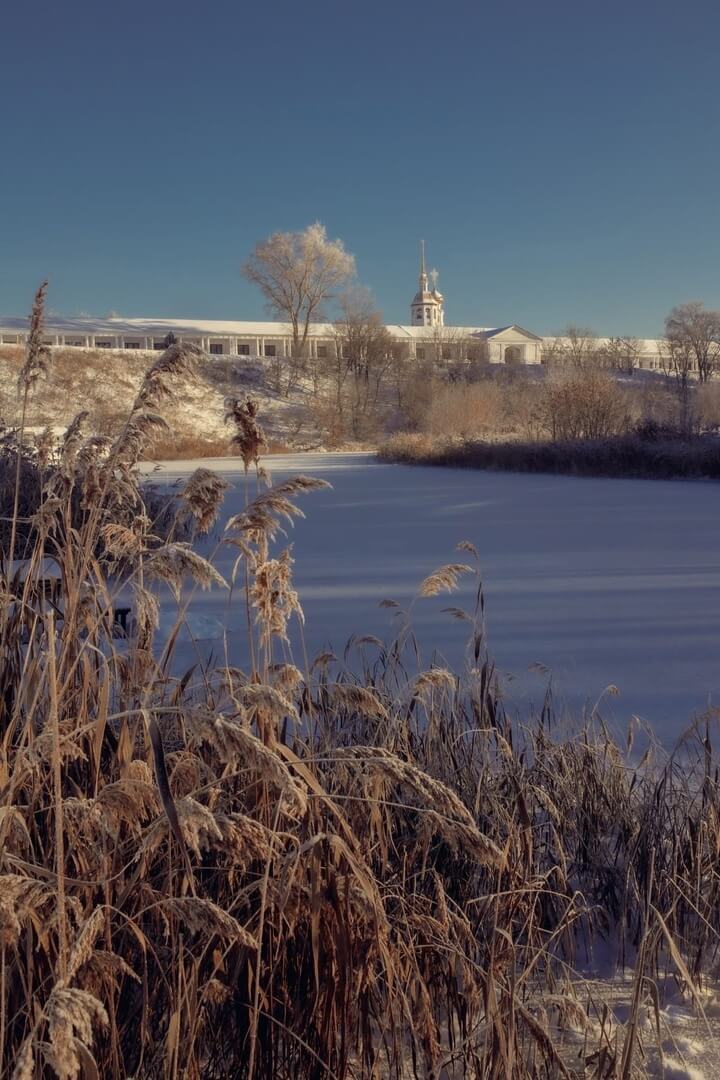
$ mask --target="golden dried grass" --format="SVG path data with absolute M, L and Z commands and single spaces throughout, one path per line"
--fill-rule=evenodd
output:
M 629 951 L 640 940 L 638 987 L 669 962 L 692 991 L 720 928 L 716 866 L 720 803 L 709 727 L 687 740 L 683 770 L 651 753 L 637 766 L 595 719 L 569 740 L 552 730 L 550 712 L 521 728 L 506 719 L 484 648 L 480 589 L 472 622 L 475 668 L 455 674 L 439 668 L 408 675 L 401 642 L 355 639 L 379 658 L 361 677 L 344 671 L 328 651 L 306 672 L 273 652 L 297 611 L 290 560 L 269 550 L 276 533 L 300 514 L 294 499 L 323 485 L 304 477 L 258 492 L 224 532 L 238 550 L 252 660 L 248 672 L 226 667 L 186 672 L 173 667 L 174 632 L 157 659 L 158 599 L 151 582 L 166 582 L 178 595 L 187 577 L 200 587 L 225 586 L 220 574 L 188 546 L 155 537 L 133 468 L 177 380 L 192 376 L 192 364 L 174 351 L 155 364 L 117 441 L 95 453 L 78 428 L 67 436 L 63 478 L 70 489 L 87 484 L 87 459 L 98 461 L 82 527 L 70 520 L 68 501 L 49 491 L 27 582 L 12 581 L 6 558 L 0 568 L 0 1069 L 19 1080 L 40 1076 L 319 1078 L 487 1077 L 495 1080 L 570 1075 L 547 1016 L 586 1026 L 587 1016 L 567 980 L 582 942 L 612 935 Z M 204 470 L 184 500 L 199 528 L 210 527 L 220 509 L 223 484 Z M 59 561 L 65 592 L 61 620 L 47 620 L 35 588 L 47 552 Z M 137 620 L 130 642 L 118 642 L 107 619 L 108 596 L 122 583 L 135 591 Z M 612 1055 L 600 1040 L 605 1077 L 635 1068 L 647 1036 L 633 1020 Z M 419 597 L 446 592 L 477 568 L 452 563 L 424 579 Z M 111 580 L 95 555 L 100 539 L 117 559 Z M 130 503 L 137 510 L 134 530 L 118 514 Z

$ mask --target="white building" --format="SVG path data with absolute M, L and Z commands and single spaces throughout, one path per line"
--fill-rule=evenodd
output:
M 181 342 L 193 342 L 212 355 L 286 358 L 292 356 L 292 332 L 289 324 L 277 322 L 232 321 L 155 318 L 124 318 L 113 315 L 105 318 L 49 316 L 46 321 L 46 343 L 51 346 L 119 350 L 159 350 L 164 348 L 166 336 L 171 332 Z M 397 357 L 420 361 L 483 358 L 489 363 L 518 366 L 542 364 L 544 346 L 562 339 L 543 337 L 515 324 L 495 328 L 446 326 L 444 318 L 444 297 L 437 287 L 438 271 L 426 272 L 424 242 L 421 251 L 419 287 L 410 304 L 411 325 L 387 325 Z M 336 342 L 331 324 L 316 323 L 310 327 L 308 347 L 310 357 L 320 359 L 329 355 Z M 0 316 L 0 344 L 23 344 L 27 335 L 27 318 Z M 661 368 L 661 343 L 653 339 L 639 341 L 637 367 Z
M 45 322 L 45 341 L 49 346 L 118 350 L 159 350 L 164 348 L 166 336 L 171 332 L 181 342 L 193 342 L 212 355 L 247 356 L 274 358 L 291 357 L 292 337 L 290 325 L 285 323 L 206 320 L 109 317 L 101 320 L 88 317 L 65 318 L 51 315 Z M 473 345 L 486 346 L 490 363 L 541 364 L 542 338 L 518 326 L 494 328 L 472 327 L 447 327 L 436 323 L 431 325 L 388 325 L 387 329 L 394 340 L 398 356 L 421 360 L 463 358 L 472 352 Z M 310 358 L 322 358 L 329 355 L 336 341 L 331 324 L 315 324 L 310 328 L 308 347 Z M 0 344 L 23 344 L 27 335 L 27 319 L 0 316 Z

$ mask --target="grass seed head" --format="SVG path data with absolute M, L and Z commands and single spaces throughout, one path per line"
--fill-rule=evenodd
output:
M 267 444 L 263 430 L 257 419 L 259 408 L 257 402 L 249 397 L 245 399 L 229 398 L 225 400 L 225 423 L 232 422 L 235 428 L 235 434 L 232 439 L 232 445 L 237 448 L 243 461 L 246 473 L 252 464 L 257 467 L 260 454 Z
M 105 1006 L 88 991 L 56 984 L 50 995 L 45 1009 L 48 1027 L 49 1045 L 45 1051 L 46 1058 L 60 1080 L 75 1080 L 81 1073 L 83 1060 L 77 1044 L 79 1040 L 89 1055 L 95 1028 L 105 1028 L 110 1024 Z
M 216 521 L 223 501 L 224 493 L 231 485 L 214 471 L 202 467 L 195 470 L 186 482 L 180 494 L 181 501 L 195 520 L 198 532 L 202 534 L 207 533 Z
M 41 377 L 46 377 L 49 370 L 51 354 L 49 347 L 43 343 L 45 304 L 48 284 L 46 280 L 41 285 L 35 295 L 29 321 L 29 328 L 26 345 L 25 359 L 18 377 L 18 388 L 20 392 L 31 392 Z
M 180 599 L 183 582 L 189 578 L 204 590 L 209 590 L 213 584 L 228 589 L 228 583 L 209 561 L 196 553 L 187 542 L 175 542 L 165 544 L 151 553 L 145 563 L 145 571 L 149 578 L 164 581 L 170 588 L 176 599 Z
M 456 590 L 461 575 L 474 573 L 474 569 L 466 564 L 448 564 L 439 568 L 422 582 L 419 591 L 419 596 L 424 598 L 435 596 L 442 592 L 450 592 Z

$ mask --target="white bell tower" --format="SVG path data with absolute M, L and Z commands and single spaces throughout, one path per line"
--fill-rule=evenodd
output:
M 431 275 L 433 282 L 433 289 L 429 289 L 428 275 L 426 270 L 425 255 L 425 243 L 421 240 L 421 257 L 419 281 L 419 288 L 411 304 L 411 326 L 436 327 L 444 325 L 444 299 L 437 286 L 438 271 L 432 270 Z

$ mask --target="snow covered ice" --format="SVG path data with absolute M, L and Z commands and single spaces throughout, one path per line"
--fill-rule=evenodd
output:
M 674 740 L 695 715 L 720 699 L 718 644 L 720 640 L 720 511 L 716 485 L 703 482 L 580 478 L 387 465 L 366 454 L 305 454 L 270 457 L 265 462 L 276 481 L 301 472 L 327 479 L 334 487 L 299 500 L 306 517 L 288 531 L 296 560 L 295 579 L 306 616 L 305 639 L 309 656 L 330 645 L 339 656 L 351 634 L 374 634 L 387 640 L 393 633 L 392 613 L 378 605 L 386 597 L 408 605 L 422 579 L 440 564 L 466 559 L 454 551 L 458 542 L 468 539 L 479 548 L 486 596 L 486 621 L 490 651 L 503 675 L 508 707 L 526 713 L 529 700 L 540 705 L 551 673 L 555 698 L 575 711 L 601 700 L 601 714 L 624 726 L 634 713 L 646 720 L 666 743 Z M 246 661 L 244 612 L 237 597 L 228 610 L 228 595 L 216 589 L 193 599 L 190 629 L 204 652 L 223 657 L 226 639 L 230 663 Z M 441 611 L 448 603 L 472 606 L 472 583 L 462 583 L 457 595 L 418 602 L 412 619 L 428 665 L 436 649 L 453 667 L 463 663 L 467 627 Z M 185 478 L 199 464 L 216 469 L 234 484 L 227 494 L 221 522 L 244 506 L 244 476 L 237 458 L 199 462 L 166 462 L 153 473 L 163 483 Z M 229 577 L 236 552 L 225 547 L 214 561 L 223 575 Z M 197 545 L 207 555 L 217 543 L 218 532 Z M 293 632 L 296 660 L 303 662 L 296 626 Z M 171 626 L 175 608 L 167 606 L 163 624 Z M 604 693 L 610 684 L 618 688 L 619 696 Z M 188 646 L 187 658 L 197 659 L 196 648 Z

